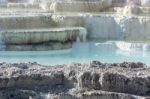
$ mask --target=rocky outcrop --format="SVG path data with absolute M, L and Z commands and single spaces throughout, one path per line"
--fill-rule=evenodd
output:
M 11 64 L 1 63 L 0 66 L 0 96 L 4 98 L 1 99 L 17 99 L 21 98 L 24 99 L 28 99 L 29 97 L 35 99 L 68 99 L 95 99 L 99 98 L 104 99 L 142 99 L 149 99 L 150 94 L 149 91 L 150 91 L 149 84 L 150 86 L 149 80 L 150 76 L 149 74 L 150 68 L 146 67 L 145 64 L 141 63 L 128 63 L 126 62 L 118 64 L 118 63 L 109 64 L 103 63 L 96 61 L 94 61 L 90 64 L 74 64 L 67 66 L 64 65 L 60 66 L 48 67 L 42 66 L 36 63 L 29 63 Z
M 66 42 L 67 41 L 76 41 L 78 39 L 81 41 L 85 41 L 86 39 L 86 35 L 87 33 L 85 28 L 80 27 L 76 27 L 74 28 L 62 28 L 56 29 L 58 28 L 54 29 L 43 29 L 37 30 L 37 29 L 21 30 L 14 30 L 4 31 L 0 32 L 2 33 L 2 38 L 4 39 L 2 39 L 5 44 L 34 44 L 47 42 L 52 41 Z

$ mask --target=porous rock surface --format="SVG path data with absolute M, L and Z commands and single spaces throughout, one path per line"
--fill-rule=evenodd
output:
M 130 63 L 126 62 L 120 63 L 114 63 L 110 64 L 106 63 L 102 63 L 98 61 L 94 61 L 89 64 L 80 64 L 76 63 L 68 65 L 48 66 L 43 66 L 39 64 L 35 63 L 27 63 L 13 64 L 1 63 L 0 66 L 0 99 L 150 99 L 150 68 L 145 65 L 146 64 L 140 63 Z

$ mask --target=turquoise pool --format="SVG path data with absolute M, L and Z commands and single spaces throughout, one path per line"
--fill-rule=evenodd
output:
M 134 62 L 143 62 L 147 64 L 148 65 L 150 65 L 150 52 L 148 51 L 128 51 L 122 50 L 110 43 L 101 43 L 93 41 L 94 42 L 82 42 L 74 43 L 72 49 L 56 51 L 0 51 L 0 62 L 14 63 L 27 62 L 38 62 L 39 64 L 48 65 L 67 64 L 73 63 L 74 62 L 85 63 L 89 62 L 93 60 L 98 60 L 102 62 L 112 63 L 113 62 L 121 62 L 125 61 Z

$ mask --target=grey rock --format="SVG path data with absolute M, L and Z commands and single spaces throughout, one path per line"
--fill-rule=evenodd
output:
M 100 90 L 101 89 L 101 85 L 99 81 L 100 79 L 100 75 L 96 73 L 95 72 L 92 76 L 91 82 L 92 86 L 92 88 L 96 90 Z
M 124 62 L 120 64 L 121 67 L 130 68 L 141 68 L 145 67 L 145 64 L 139 62 L 137 63 L 130 62 L 132 63 L 126 62 Z
M 149 83 L 150 82 L 149 79 L 150 81 L 149 77 L 144 77 L 146 78 L 140 77 L 130 77 L 116 73 L 107 72 L 103 74 L 102 83 L 102 89 L 105 90 L 114 92 L 118 92 L 127 93 L 139 95 L 146 95 L 146 94 L 148 95 L 150 90 Z
M 2 63 L 0 67 L 0 95 L 1 99 L 149 99 L 150 93 L 150 68 L 145 66 L 145 64 L 141 63 L 131 63 L 126 62 L 122 63 L 115 63 L 109 64 L 107 63 L 103 64 L 100 62 L 96 61 L 91 64 L 78 64 L 76 63 L 69 66 L 64 65 L 56 66 L 43 66 L 37 63 L 28 63 L 12 64 Z M 104 68 L 100 67 L 104 65 Z
M 78 79 L 79 81 L 79 87 L 84 88 L 91 88 L 92 87 L 91 80 L 92 79 L 91 72 L 85 72 L 81 74 Z

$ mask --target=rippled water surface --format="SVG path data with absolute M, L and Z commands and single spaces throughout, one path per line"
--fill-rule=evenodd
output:
M 124 51 L 117 48 L 113 44 L 107 43 L 101 43 L 93 41 L 93 42 L 76 43 L 74 44 L 72 49 L 57 51 L 0 51 L 0 62 L 16 63 L 21 62 L 37 62 L 41 64 L 48 65 L 67 64 L 69 64 L 73 62 L 85 63 L 89 62 L 93 60 L 98 60 L 102 62 L 109 62 L 107 63 L 118 62 L 128 61 L 133 62 L 143 62 L 147 64 L 148 65 L 150 65 L 150 52 L 148 51 Z

